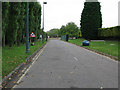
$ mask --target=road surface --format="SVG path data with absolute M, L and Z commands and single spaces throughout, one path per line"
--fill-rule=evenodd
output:
M 34 63 L 30 68 L 31 69 L 27 70 L 25 76 L 21 77 L 19 81 L 19 84 L 14 87 L 17 88 L 103 88 L 118 88 L 118 62 L 117 62 L 113 60 L 97 54 L 80 47 L 63 41 L 57 40 L 50 40 L 45 47 L 41 53 L 40 51 L 40 55 Z

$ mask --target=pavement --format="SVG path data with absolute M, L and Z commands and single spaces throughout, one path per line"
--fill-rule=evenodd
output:
M 39 52 L 39 56 L 37 56 L 36 60 L 27 70 L 23 76 L 19 79 L 18 84 L 13 87 L 14 88 L 118 88 L 118 62 L 116 61 L 106 57 L 90 51 L 78 46 L 59 40 L 50 40 L 43 49 Z

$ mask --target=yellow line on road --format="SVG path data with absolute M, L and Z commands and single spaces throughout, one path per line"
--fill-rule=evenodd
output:
M 46 44 L 39 54 L 34 57 L 36 57 L 34 61 L 33 62 L 25 72 L 20 78 L 17 82 L 17 84 L 19 84 L 22 79 L 25 75 L 30 69 L 35 62 L 38 58 L 43 52 L 47 45 L 48 44 Z M 17 85 L 14 85 L 13 87 L 14 89 Z

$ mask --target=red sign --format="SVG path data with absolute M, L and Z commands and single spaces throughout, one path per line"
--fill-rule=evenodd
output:
M 29 37 L 36 37 L 34 33 L 32 32 Z

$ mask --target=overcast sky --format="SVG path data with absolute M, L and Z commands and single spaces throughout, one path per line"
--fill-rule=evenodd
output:
M 80 24 L 81 14 L 84 7 L 84 4 L 85 0 L 38 0 L 39 3 L 40 1 L 42 8 L 43 6 L 43 2 L 47 2 L 48 3 L 44 5 L 44 13 L 45 11 L 44 16 L 45 20 L 44 21 L 44 31 L 49 31 L 51 29 L 55 28 L 59 28 L 63 25 L 65 25 L 69 22 L 74 22 L 79 28 L 80 26 Z M 97 0 L 100 2 L 101 6 L 102 17 L 103 23 L 102 27 L 108 27 L 117 26 L 118 24 L 118 3 L 120 0 Z

